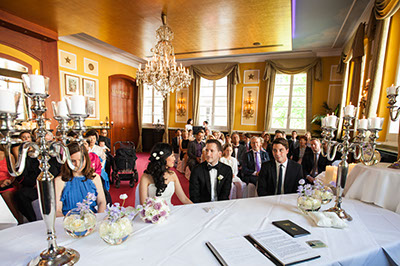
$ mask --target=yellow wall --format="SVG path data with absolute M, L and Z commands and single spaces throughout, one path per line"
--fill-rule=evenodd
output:
M 1 44 L 0 45 L 0 53 L 2 53 L 13 57 L 21 60 L 31 65 L 32 67 L 32 73 L 36 73 L 37 70 L 40 75 L 41 73 L 41 69 L 40 62 L 34 58 L 29 55 L 11 47 Z
M 265 67 L 265 62 L 256 62 L 254 63 L 243 63 L 239 64 L 241 83 L 237 85 L 235 99 L 235 112 L 234 125 L 233 127 L 234 131 L 256 131 L 260 132 L 265 129 L 264 118 L 266 103 L 266 83 L 262 79 Z M 331 65 L 337 65 L 339 61 L 340 57 L 326 57 L 322 59 L 323 79 L 320 81 L 315 81 L 314 86 L 312 115 L 323 113 L 322 102 L 327 101 L 330 84 L 341 84 L 341 81 L 330 81 L 330 75 Z M 253 126 L 245 125 L 241 125 L 241 112 L 243 93 L 243 87 L 247 86 L 259 86 L 259 93 L 257 115 L 257 125 Z M 243 76 L 245 70 L 250 70 L 253 69 L 260 69 L 260 84 L 243 84 Z M 180 128 L 184 128 L 185 123 L 177 123 L 175 120 L 176 98 L 175 94 L 171 94 L 170 103 L 170 118 L 169 127 Z M 188 112 L 188 118 L 192 117 L 192 86 L 189 87 Z
M 121 74 L 127 75 L 132 77 L 136 77 L 136 68 L 121 63 L 92 52 L 61 41 L 58 41 L 58 49 L 75 54 L 77 57 L 77 71 L 59 66 L 59 70 L 63 71 L 93 78 L 98 79 L 99 83 L 98 85 L 99 91 L 99 107 L 100 113 L 99 120 L 86 120 L 86 125 L 90 126 L 99 125 L 99 121 L 105 121 L 106 116 L 110 119 L 109 112 L 109 83 L 108 79 L 110 75 Z M 84 57 L 98 62 L 98 76 L 91 75 L 84 72 Z M 64 89 L 64 87 L 60 85 L 60 89 Z
M 385 118 L 383 126 L 383 130 L 379 134 L 379 141 L 385 141 L 388 129 L 389 121 L 390 120 L 388 107 L 388 100 L 386 96 L 386 88 L 390 86 L 395 83 L 396 79 L 396 72 L 399 61 L 398 63 L 400 44 L 400 38 L 398 33 L 400 32 L 400 12 L 397 12 L 392 18 L 389 33 L 383 73 L 382 84 L 379 103 L 377 116 Z M 396 86 L 400 86 L 397 83 Z

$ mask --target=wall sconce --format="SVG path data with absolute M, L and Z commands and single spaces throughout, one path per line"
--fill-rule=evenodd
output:
M 252 92 L 250 89 L 248 92 L 248 97 L 244 102 L 245 104 L 243 112 L 244 117 L 248 119 L 253 117 L 255 112 L 254 107 L 254 100 L 251 96 Z
M 184 97 L 183 96 L 183 92 L 181 92 L 181 95 L 177 102 L 177 116 L 185 116 L 186 114 L 186 101 Z

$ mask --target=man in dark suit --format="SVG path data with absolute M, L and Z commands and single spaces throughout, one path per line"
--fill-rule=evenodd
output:
M 193 203 L 227 200 L 228 200 L 231 188 L 232 179 L 233 175 L 231 167 L 225 164 L 218 162 L 222 154 L 222 147 L 220 141 L 213 139 L 211 139 L 206 142 L 206 161 L 194 167 L 191 172 L 189 188 L 190 199 L 191 199 Z
M 243 165 L 243 162 L 244 156 L 247 150 L 245 146 L 245 145 L 240 144 L 240 138 L 238 133 L 236 132 L 234 132 L 231 137 L 232 141 L 233 149 L 232 155 L 231 156 L 236 158 L 238 161 L 239 165 L 238 165 L 239 167 Z
M 197 165 L 201 162 L 201 159 L 202 151 L 205 145 L 203 141 L 202 141 L 204 137 L 204 130 L 200 130 L 196 132 L 196 135 L 195 140 L 190 142 L 188 146 L 187 155 L 188 155 L 188 159 L 187 166 L 188 164 L 190 170 L 192 171 L 193 167 Z
M 256 185 L 257 183 L 258 175 L 261 168 L 262 163 L 266 162 L 270 160 L 268 153 L 262 150 L 261 149 L 261 139 L 255 136 L 251 138 L 251 143 L 252 149 L 245 154 L 243 161 L 243 166 L 242 170 L 243 172 L 243 176 L 242 180 L 248 184 L 250 183 Z
M 179 156 L 179 149 L 180 141 L 182 138 L 182 133 L 180 129 L 177 129 L 175 132 L 175 136 L 172 140 L 172 145 L 174 154 L 176 159 L 175 162 L 175 167 L 176 167 L 178 162 Z
M 297 136 L 297 131 L 293 130 L 291 136 L 292 137 L 288 140 L 289 146 L 289 157 L 288 155 L 289 159 L 292 155 L 295 149 L 300 146 L 299 141 L 297 138 L 298 134 Z
M 111 141 L 109 137 L 108 139 L 108 133 L 107 129 L 101 129 L 100 132 L 100 136 L 103 136 L 105 140 L 105 144 L 111 151 Z
M 303 174 L 301 165 L 287 158 L 289 148 L 287 140 L 283 138 L 277 138 L 272 142 L 273 155 L 274 159 L 262 164 L 262 167 L 258 177 L 258 186 L 257 191 L 259 196 L 275 195 L 292 193 L 296 192 L 299 184 L 299 180 L 303 178 Z
M 305 153 L 302 161 L 303 172 L 304 178 L 305 176 L 308 182 L 313 183 L 314 180 L 317 175 L 324 171 L 325 171 L 327 165 L 331 165 L 333 163 L 327 159 L 327 157 L 322 156 L 321 153 L 321 144 L 319 139 L 314 138 L 310 140 L 311 146 L 311 152 L 307 152 Z

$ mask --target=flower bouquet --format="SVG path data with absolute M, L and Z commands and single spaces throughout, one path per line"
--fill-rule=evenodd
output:
M 166 201 L 158 197 L 150 198 L 151 197 L 147 198 L 143 205 L 139 205 L 137 210 L 139 213 L 143 221 L 147 223 L 151 223 L 158 224 L 164 222 L 168 216 L 170 212 L 170 209 Z
M 65 216 L 63 221 L 63 225 L 65 230 L 68 235 L 74 238 L 81 238 L 88 235 L 93 232 L 96 226 L 96 217 L 94 213 L 90 210 L 90 206 L 96 199 L 95 194 L 89 192 L 86 197 L 82 202 L 78 202 L 77 207 L 69 211 Z
M 107 243 L 113 245 L 117 245 L 122 243 L 127 240 L 129 236 L 133 233 L 133 227 L 132 220 L 135 215 L 135 209 L 128 207 L 127 208 L 123 207 L 125 201 L 128 197 L 125 193 L 119 196 L 124 201 L 121 207 L 119 203 L 114 203 L 112 206 L 108 205 L 106 209 L 107 216 L 105 218 L 99 225 L 99 234 L 102 239 Z
M 314 187 L 313 191 L 314 195 L 320 198 L 322 204 L 326 204 L 330 202 L 331 201 L 333 197 L 333 193 L 332 189 L 328 186 L 324 186 L 322 182 L 322 181 L 316 179 L 314 182 Z M 335 187 L 337 186 L 333 180 L 331 183 L 330 181 L 330 186 Z
M 314 192 L 313 188 L 311 184 L 305 184 L 305 180 L 302 178 L 299 182 L 300 186 L 298 188 L 298 194 L 297 205 L 299 209 L 303 212 L 317 211 L 320 209 L 321 205 L 321 201 L 320 197 L 316 196 Z

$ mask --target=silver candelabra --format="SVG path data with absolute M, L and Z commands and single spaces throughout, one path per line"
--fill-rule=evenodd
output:
M 386 108 L 389 108 L 390 114 L 390 118 L 393 122 L 398 120 L 400 113 L 400 107 L 396 105 L 397 101 L 396 99 L 398 95 L 399 87 L 395 87 L 393 86 L 388 88 L 387 89 L 387 97 L 389 100 L 389 106 Z M 400 169 L 400 154 L 399 152 L 397 160 L 398 158 L 398 160 L 389 166 L 389 168 Z M 398 151 L 400 151 L 400 124 L 399 127 L 399 134 Z
M 18 112 L 1 112 L 0 116 L 2 139 L 1 137 L 0 144 L 5 146 L 5 151 L 8 170 L 13 177 L 21 175 L 24 169 L 27 155 L 33 158 L 37 158 L 40 163 L 39 167 L 41 172 L 37 178 L 37 187 L 41 211 L 45 225 L 46 224 L 48 248 L 42 252 L 37 257 L 30 261 L 29 265 L 55 265 L 74 264 L 79 260 L 80 256 L 77 251 L 57 245 L 55 228 L 54 227 L 56 215 L 56 205 L 54 177 L 49 170 L 50 168 L 49 161 L 51 157 L 56 157 L 58 162 L 61 164 L 67 163 L 72 170 L 76 170 L 80 169 L 84 161 L 82 146 L 84 140 L 82 133 L 86 130 L 84 122 L 88 115 L 86 114 L 71 114 L 71 107 L 68 106 L 69 115 L 63 117 L 58 114 L 57 106 L 53 103 L 54 117 L 59 123 L 57 127 L 58 131 L 61 132 L 61 136 L 56 137 L 56 141 L 47 141 L 45 137 L 47 133 L 45 125 L 45 119 L 44 115 L 47 110 L 45 106 L 45 101 L 49 96 L 48 92 L 49 78 L 38 75 L 23 75 L 24 86 L 26 94 L 32 101 L 31 110 L 36 116 L 35 120 L 37 124 L 36 142 L 24 142 L 11 136 L 16 132 L 15 121 Z M 79 166 L 75 167 L 71 161 L 69 151 L 66 145 L 67 141 L 77 141 L 81 147 L 81 157 Z M 22 143 L 22 151 L 15 162 L 11 154 L 11 144 Z M 66 134 L 69 130 L 68 123 L 71 119 L 74 122 L 73 129 L 77 131 L 80 136 L 76 139 L 68 138 Z M 37 81 L 38 77 L 46 81 L 39 84 Z M 14 103 L 18 106 L 18 100 Z
M 336 156 L 337 152 L 342 153 L 340 164 L 339 162 L 336 184 L 336 201 L 335 206 L 326 211 L 335 212 L 340 218 L 350 221 L 353 219 L 342 207 L 342 194 L 345 186 L 348 173 L 348 154 L 353 153 L 356 160 L 360 159 L 365 163 L 371 162 L 374 156 L 376 144 L 376 140 L 379 138 L 378 133 L 382 129 L 383 118 L 363 119 L 358 120 L 358 133 L 352 140 L 350 134 L 356 130 L 352 127 L 355 120 L 356 108 L 354 108 L 343 117 L 343 131 L 342 142 L 338 142 L 333 140 L 335 136 L 334 134 L 337 129 L 338 120 L 336 119 L 330 123 L 324 123 L 322 129 L 323 145 L 324 147 L 321 151 L 322 155 L 327 157 L 331 162 Z M 369 140 L 365 141 L 368 130 L 370 133 Z

